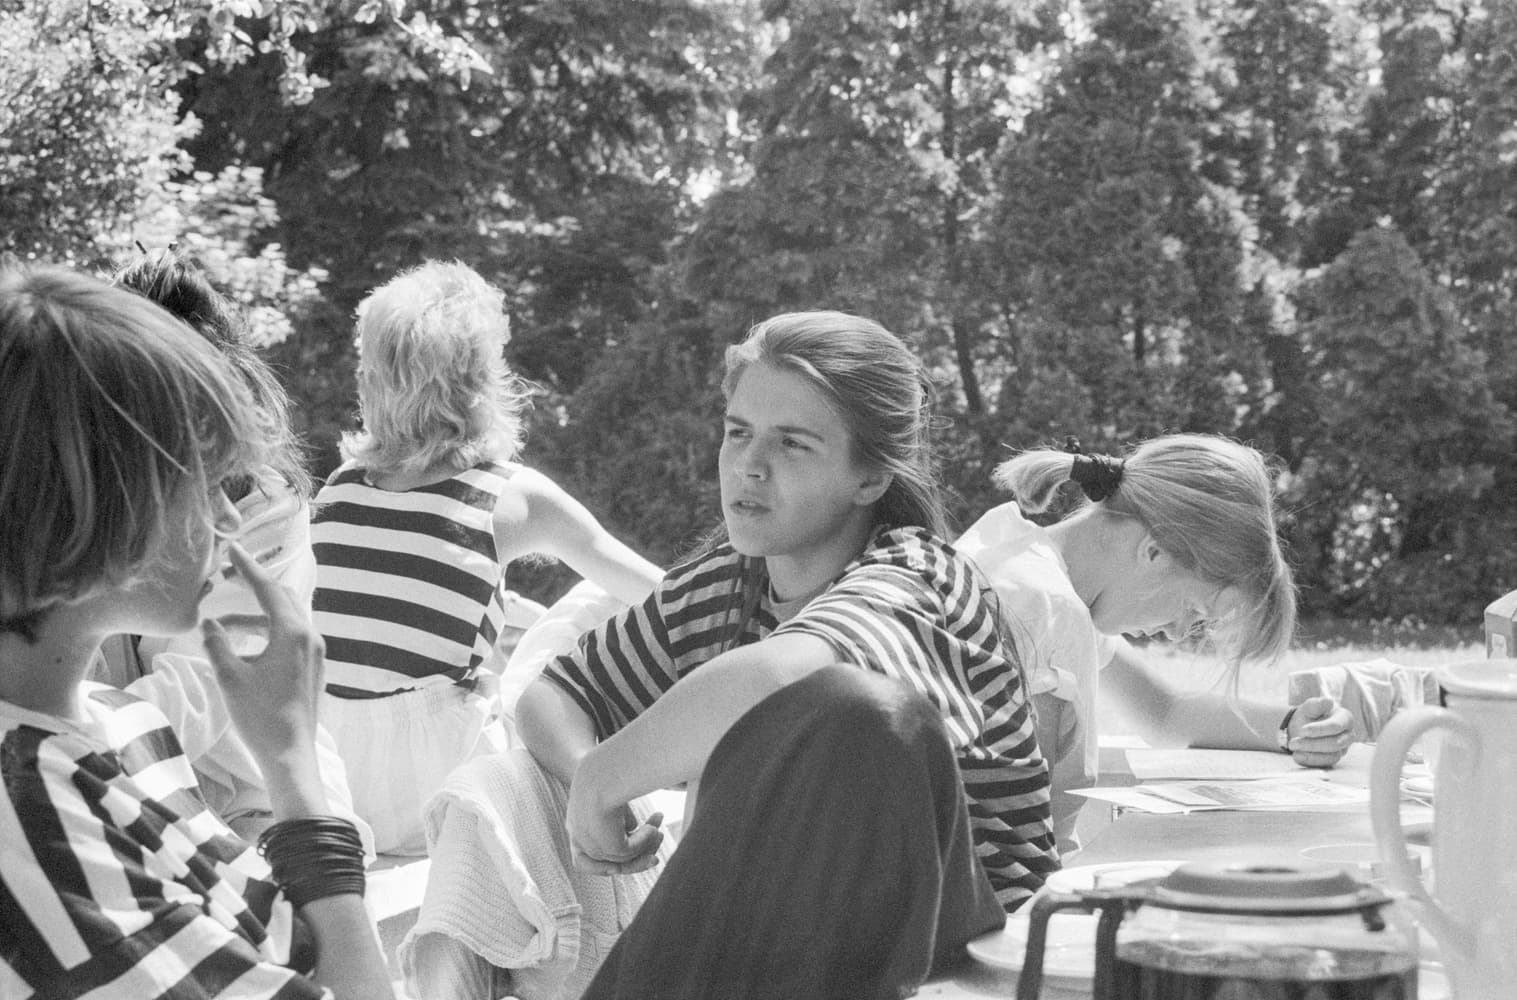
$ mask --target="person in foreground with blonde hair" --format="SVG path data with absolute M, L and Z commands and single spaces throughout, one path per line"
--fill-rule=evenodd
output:
M 132 694 L 84 679 L 108 635 L 166 636 L 194 628 L 241 520 L 225 489 L 267 462 L 268 416 L 216 349 L 148 299 L 58 267 L 0 266 L 0 996 L 382 998 L 393 993 L 365 906 L 364 850 L 354 823 L 332 815 L 314 750 L 322 645 L 289 589 L 231 544 L 231 570 L 248 580 L 266 617 L 268 643 L 260 654 L 240 658 L 215 620 L 201 626 L 234 723 L 266 780 L 274 822 L 252 847 L 207 806 L 173 729 L 158 708 Z
M 650 593 L 662 572 L 611 535 L 586 508 L 546 476 L 518 463 L 527 388 L 510 370 L 502 353 L 510 335 L 503 294 L 462 262 L 429 261 L 376 288 L 358 307 L 359 393 L 363 429 L 341 442 L 345 460 L 317 495 L 311 535 L 318 568 L 313 617 L 327 650 L 327 686 L 321 714 L 345 762 L 356 811 L 373 826 L 379 851 L 412 855 L 426 852 L 421 807 L 454 767 L 482 753 L 505 750 L 492 652 L 506 612 L 505 568 L 515 558 L 534 553 L 556 557 L 624 602 L 635 603 Z
M 1049 448 L 1025 451 L 1000 465 L 995 480 L 1016 498 L 989 511 L 954 544 L 982 568 L 996 589 L 1003 623 L 1030 674 L 1040 745 L 1051 762 L 1054 823 L 1064 862 L 1080 847 L 1074 828 L 1084 798 L 1069 791 L 1094 784 L 1097 770 L 1097 692 L 1112 696 L 1150 744 L 1285 751 L 1303 766 L 1331 767 L 1349 746 L 1352 717 L 1329 697 L 1312 698 L 1295 707 L 1242 700 L 1230 692 L 1181 690 L 1153 670 L 1122 635 L 1163 639 L 1210 636 L 1236 671 L 1243 663 L 1273 663 L 1287 650 L 1295 627 L 1295 587 L 1276 534 L 1273 485 L 1264 457 L 1251 447 L 1214 435 L 1176 434 L 1145 441 L 1120 458 Z M 1061 499 L 1074 501 L 1054 524 L 1042 527 L 1023 516 L 1052 509 Z

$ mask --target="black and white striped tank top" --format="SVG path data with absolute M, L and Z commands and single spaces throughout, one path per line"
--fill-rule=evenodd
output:
M 477 667 L 489 656 L 503 620 L 504 568 L 498 560 L 492 521 L 498 498 L 507 481 L 507 469 L 487 462 L 438 483 L 403 491 L 387 491 L 367 484 L 364 469 L 348 463 L 334 472 L 317 496 L 310 534 L 318 568 L 313 608 L 314 624 L 325 641 L 327 693 L 346 698 L 374 697 L 436 684 L 470 682 Z

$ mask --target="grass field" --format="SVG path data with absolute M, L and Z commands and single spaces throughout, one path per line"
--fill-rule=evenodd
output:
M 1484 657 L 1482 627 L 1456 628 L 1452 627 L 1420 628 L 1325 621 L 1303 622 L 1291 654 L 1272 667 L 1246 667 L 1239 676 L 1238 691 L 1241 697 L 1284 702 L 1288 675 L 1293 671 L 1382 658 L 1402 665 L 1431 667 Z M 1228 680 L 1221 661 L 1182 645 L 1152 641 L 1142 648 L 1143 655 L 1172 682 L 1188 687 L 1225 690 Z M 1122 731 L 1108 727 L 1118 723 L 1104 708 L 1101 713 L 1105 731 Z

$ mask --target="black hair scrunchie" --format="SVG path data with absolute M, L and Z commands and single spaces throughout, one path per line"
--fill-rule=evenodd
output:
M 1125 464 L 1122 459 L 1101 455 L 1089 455 L 1084 453 L 1079 441 L 1075 436 L 1068 436 L 1065 442 L 1065 450 L 1074 456 L 1069 479 L 1079 485 L 1087 498 L 1094 502 L 1103 501 L 1117 491 L 1122 479 Z

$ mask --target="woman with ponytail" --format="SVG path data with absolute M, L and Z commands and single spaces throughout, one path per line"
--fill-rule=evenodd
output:
M 1293 707 L 1237 699 L 1235 692 L 1181 690 L 1156 673 L 1121 636 L 1171 639 L 1208 636 L 1235 671 L 1245 664 L 1271 664 L 1288 649 L 1295 623 L 1295 588 L 1277 536 L 1272 480 L 1264 457 L 1253 448 L 1213 435 L 1175 434 L 1148 440 L 1119 457 L 1081 454 L 1078 444 L 1023 452 L 998 467 L 995 480 L 1015 498 L 985 514 L 955 545 L 989 576 L 1000 600 L 1002 621 L 1028 672 L 1038 714 L 1039 743 L 1051 765 L 1055 826 L 1064 862 L 1079 847 L 1074 828 L 1083 799 L 1069 790 L 1092 785 L 1096 775 L 1096 707 L 1098 693 L 1112 698 L 1150 744 L 1284 751 L 1304 766 L 1330 767 L 1343 756 L 1349 743 L 1351 717 L 1330 698 L 1315 698 Z M 1027 518 L 1055 508 L 1066 513 L 1044 528 Z

